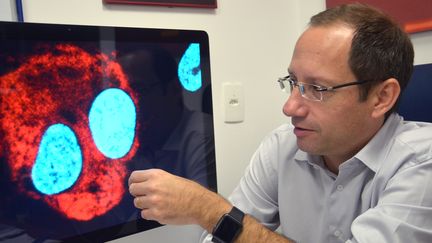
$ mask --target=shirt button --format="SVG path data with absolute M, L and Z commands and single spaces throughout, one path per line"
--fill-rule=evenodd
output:
M 342 235 L 341 231 L 337 230 L 335 231 L 334 232 L 334 236 L 336 237 L 340 237 Z
M 338 185 L 337 188 L 338 191 L 342 191 L 344 187 L 342 186 L 344 185 Z

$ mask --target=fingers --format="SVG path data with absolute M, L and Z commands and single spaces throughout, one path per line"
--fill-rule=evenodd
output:
M 134 198 L 134 206 L 139 209 L 146 209 L 145 196 L 139 196 Z
M 148 194 L 148 190 L 147 186 L 144 181 L 144 183 L 134 183 L 130 184 L 129 189 L 129 193 L 133 196 L 135 197 L 144 196 L 147 194 Z
M 141 211 L 141 217 L 144 219 L 148 220 L 152 220 L 156 221 L 161 224 L 165 224 L 165 221 L 160 215 L 157 211 L 149 209 L 144 209 L 142 210 Z
M 143 170 L 133 171 L 130 176 L 128 181 L 130 194 L 136 197 L 137 196 L 142 196 L 147 194 L 150 189 L 150 184 L 152 183 L 149 183 L 151 178 L 155 176 L 152 176 L 158 172 L 158 171 L 154 169 L 151 169 L 147 170 Z
M 141 209 L 141 216 L 143 219 L 150 220 L 154 220 L 160 222 L 158 223 L 163 223 L 164 219 L 164 215 L 160 213 L 158 207 L 153 207 L 151 206 L 155 203 L 147 196 L 142 196 L 134 198 L 134 206 L 139 209 Z
M 140 170 L 142 171 L 133 171 L 130 176 L 128 181 L 129 187 L 129 193 L 135 197 L 145 195 L 146 193 L 146 186 L 145 182 L 148 181 L 148 173 L 144 170 Z
M 150 169 L 146 170 L 140 170 L 132 172 L 129 178 L 129 192 L 132 196 L 136 197 L 139 196 L 143 196 L 153 192 L 159 187 L 160 187 L 160 181 L 161 175 L 163 175 L 164 174 L 162 170 L 156 169 Z
M 146 180 L 148 180 L 148 170 L 137 170 L 132 172 L 129 178 L 128 183 L 129 187 L 132 183 L 137 183 L 142 182 Z
M 164 207 L 165 205 L 164 203 L 159 196 L 155 195 L 145 195 L 141 196 L 138 196 L 134 198 L 134 206 L 139 209 L 145 209 L 159 207 Z
M 207 190 L 198 184 L 189 180 L 171 174 L 162 170 L 153 169 L 142 171 L 136 171 L 132 173 L 129 179 L 129 191 L 134 197 L 133 202 L 135 207 L 141 210 L 141 215 L 144 219 L 157 221 L 163 224 L 167 223 L 174 224 L 189 224 L 198 222 L 194 215 L 198 215 L 196 207 L 191 204 L 197 203 L 202 196 Z
M 137 183 L 146 181 L 156 176 L 157 177 L 167 174 L 166 172 L 160 169 L 149 169 L 145 170 L 137 170 L 132 172 L 129 178 L 128 183 L 129 185 L 133 183 Z
M 152 211 L 149 207 L 148 202 L 148 200 L 146 200 L 146 196 L 142 196 L 138 197 L 135 197 L 134 200 L 134 206 L 139 209 L 141 209 L 141 216 L 143 219 L 150 220 L 155 220 L 155 217 L 152 217 Z

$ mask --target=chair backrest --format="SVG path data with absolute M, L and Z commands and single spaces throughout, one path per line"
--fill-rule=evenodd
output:
M 416 65 L 411 79 L 408 85 L 401 98 L 398 109 L 398 113 L 403 116 L 405 120 L 432 122 L 432 64 L 424 64 L 422 65 Z

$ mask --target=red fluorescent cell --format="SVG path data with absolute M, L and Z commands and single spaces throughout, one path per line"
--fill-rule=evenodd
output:
M 119 159 L 106 158 L 96 147 L 92 139 L 88 124 L 88 113 L 93 100 L 103 90 L 109 88 L 119 88 L 129 94 L 135 104 L 138 104 L 135 92 L 131 88 L 126 76 L 121 67 L 115 60 L 115 52 L 108 55 L 101 53 L 90 53 L 77 46 L 66 44 L 59 44 L 52 47 L 45 46 L 40 53 L 27 57 L 17 69 L 0 77 L 0 89 L 12 91 L 7 95 L 2 96 L 0 102 L 0 123 L 3 139 L 2 151 L 11 169 L 11 176 L 21 192 L 37 200 L 43 200 L 51 207 L 69 218 L 79 220 L 90 220 L 105 213 L 117 205 L 124 195 L 127 175 L 126 163 L 135 154 L 139 145 L 136 135 L 131 149 L 128 154 Z M 38 148 L 44 132 L 51 124 L 61 123 L 66 125 L 72 129 L 76 135 L 82 152 L 83 162 L 82 171 L 76 183 L 69 189 L 61 193 L 52 195 L 45 195 L 36 190 L 31 182 L 31 171 L 37 155 Z

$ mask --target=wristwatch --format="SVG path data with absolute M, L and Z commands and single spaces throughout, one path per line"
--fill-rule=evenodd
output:
M 230 212 L 225 214 L 220 218 L 218 222 L 214 228 L 212 233 L 213 237 L 212 238 L 212 242 L 221 243 L 232 243 L 241 231 L 243 226 L 243 219 L 245 214 L 240 210 L 234 206 Z

